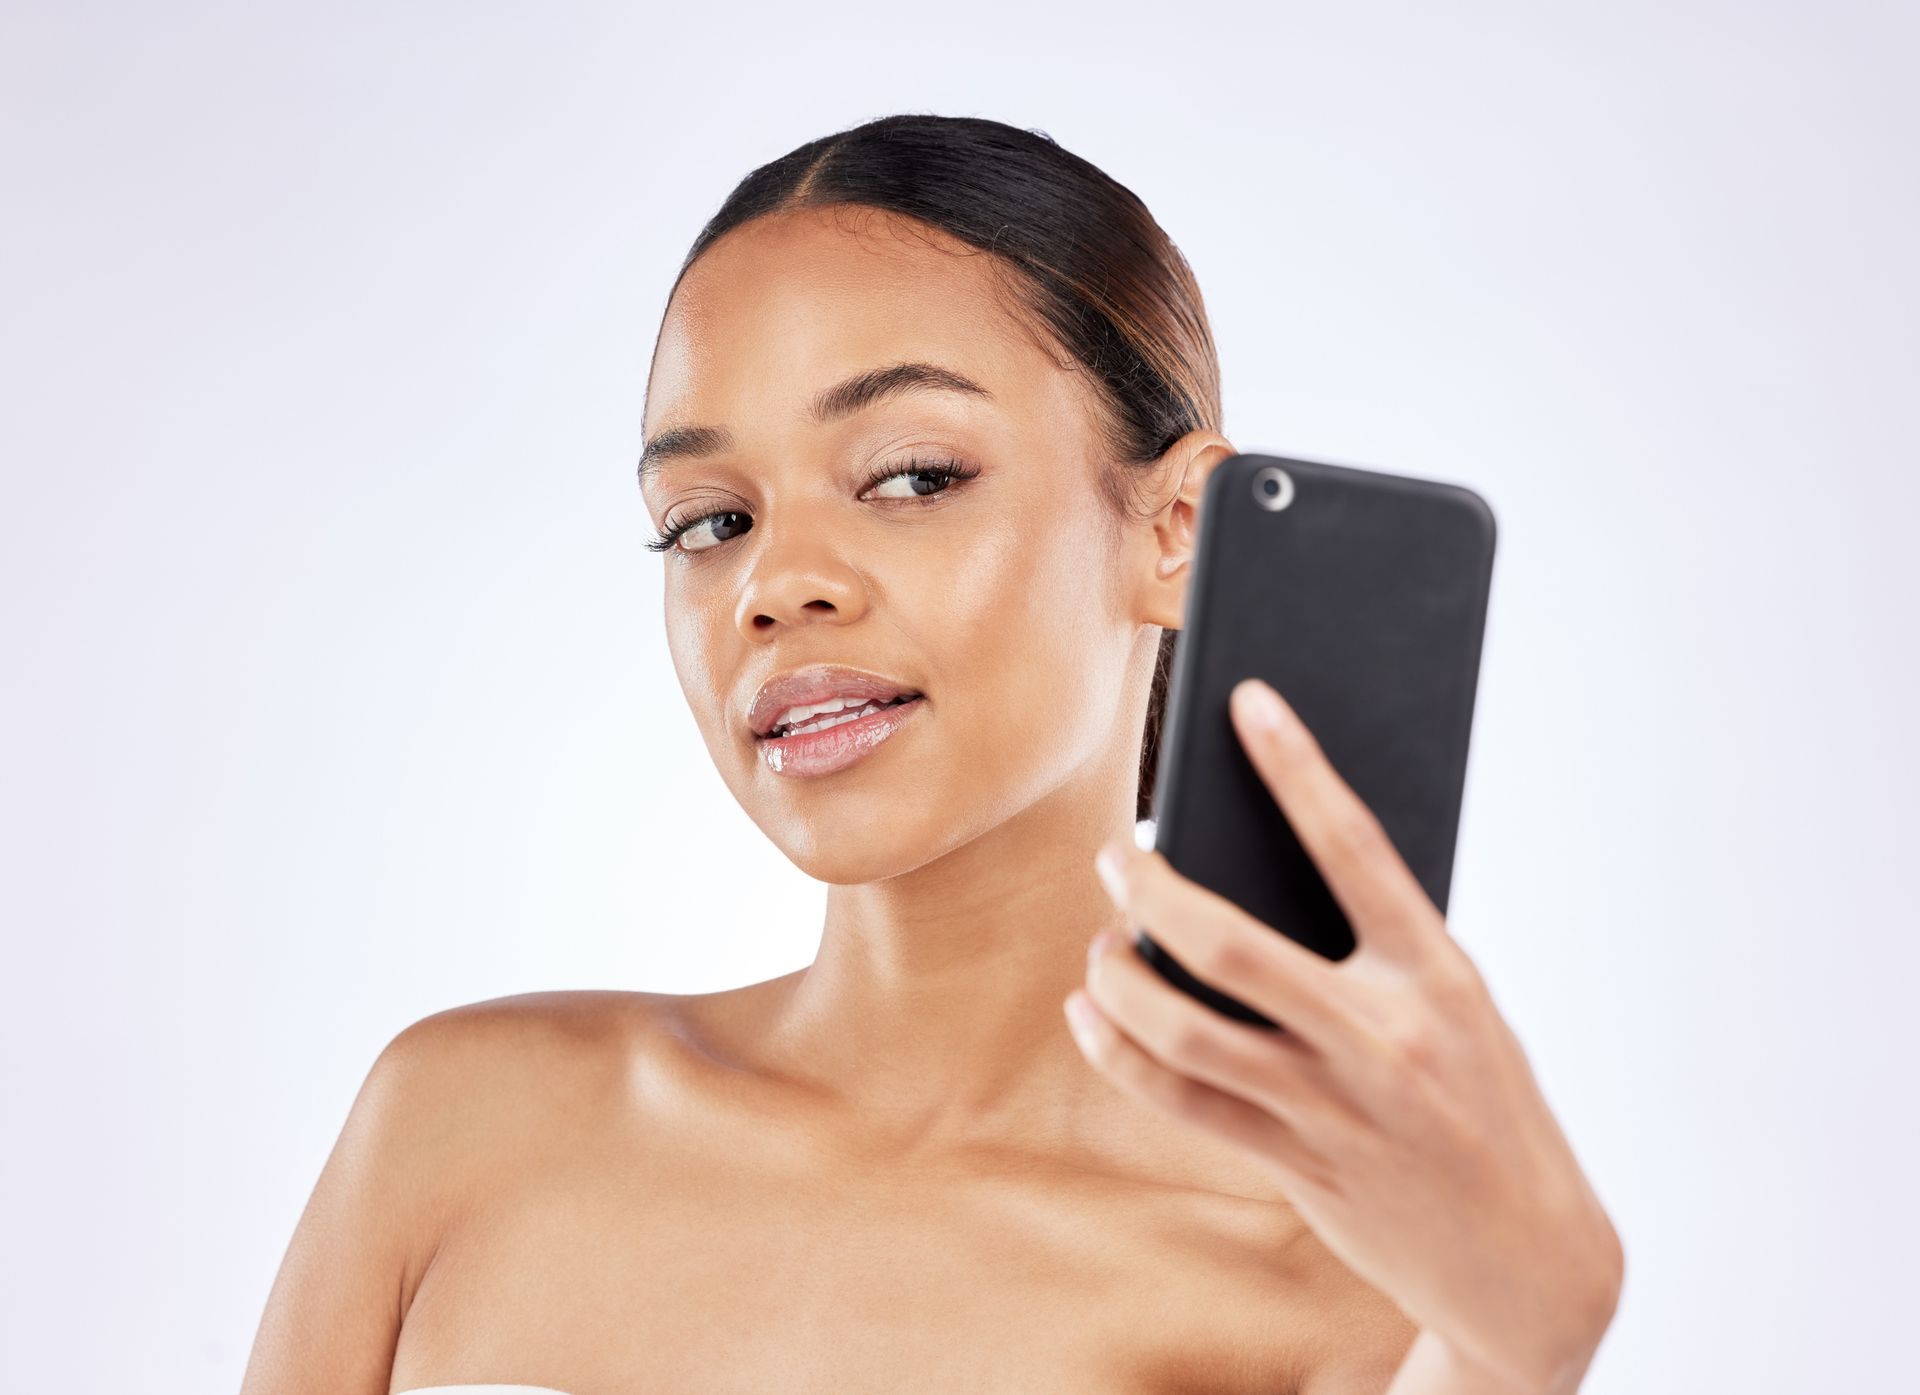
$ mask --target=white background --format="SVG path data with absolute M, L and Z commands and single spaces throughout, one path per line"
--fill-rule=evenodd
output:
M 1470 483 L 1494 504 L 1502 533 L 1452 907 L 1627 1240 L 1626 1300 L 1587 1387 L 1591 1392 L 1893 1390 L 1914 1381 L 1916 1090 L 1912 892 L 1920 230 L 1916 10 L 1891 4 L 1303 5 L 900 6 L 20 5 L 0 21 L 0 468 L 0 771 L 5 1064 L 0 1388 L 165 1394 L 234 1389 L 288 1235 L 368 1065 L 395 1031 L 444 1006 L 543 988 L 705 990 L 788 972 L 812 958 L 823 894 L 756 832 L 712 771 L 669 665 L 649 525 L 633 481 L 645 368 L 668 286 L 690 241 L 741 175 L 805 140 L 897 109 L 983 115 L 1044 130 L 1141 194 L 1196 267 L 1218 337 L 1235 444 Z

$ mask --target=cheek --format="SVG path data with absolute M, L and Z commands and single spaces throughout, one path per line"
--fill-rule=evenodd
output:
M 716 666 L 716 660 L 730 652 L 718 627 L 731 624 L 730 616 L 682 591 L 670 579 L 665 594 L 665 634 L 672 663 L 688 706 L 710 747 L 724 741 L 727 732 L 714 728 L 726 726 L 722 695 L 729 680 L 727 674 Z
M 926 588 L 912 625 L 935 656 L 931 679 L 946 691 L 945 711 L 983 739 L 970 748 L 970 758 L 1032 765 L 1038 752 L 1044 764 L 1075 763 L 1104 740 L 1119 699 L 1130 636 L 1116 603 L 1110 560 L 1092 519 L 1037 513 L 975 534 L 944 574 Z

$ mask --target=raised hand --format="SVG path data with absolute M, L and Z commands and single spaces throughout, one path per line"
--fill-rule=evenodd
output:
M 1140 959 L 1126 939 L 1104 931 L 1090 948 L 1087 983 L 1065 1005 L 1084 1055 L 1119 1087 L 1266 1160 L 1304 1220 L 1351 1269 L 1393 1299 L 1423 1330 L 1392 1388 L 1396 1395 L 1474 1390 L 1560 1392 L 1576 1390 L 1617 1305 L 1624 1261 L 1617 1236 L 1538 1087 L 1523 1051 L 1468 958 L 1374 816 L 1330 764 L 1315 738 L 1271 686 L 1252 678 L 1234 688 L 1231 719 L 1250 758 L 1353 926 L 1358 948 L 1337 964 L 1311 952 L 1174 870 L 1162 855 L 1120 841 L 1103 848 L 1096 864 L 1116 903 L 1190 972 L 1285 1025 L 1284 1033 L 1225 1017 L 1171 986 Z

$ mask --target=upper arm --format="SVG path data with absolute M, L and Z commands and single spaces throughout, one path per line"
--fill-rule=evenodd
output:
M 412 1024 L 389 1042 L 370 1068 L 299 1219 L 268 1298 L 241 1389 L 241 1395 L 385 1395 L 405 1306 L 425 1269 L 437 1223 L 450 1198 L 437 1162 L 435 1103 L 449 1073 L 450 1025 L 436 1016 Z

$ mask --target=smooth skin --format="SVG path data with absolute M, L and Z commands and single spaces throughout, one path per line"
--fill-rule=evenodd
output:
M 1186 1000 L 1116 954 L 1089 973 L 1088 942 L 1144 925 L 1249 997 L 1297 984 L 1273 956 L 1209 959 L 1201 942 L 1230 932 L 1217 910 L 1127 862 L 1116 902 L 1093 865 L 1098 849 L 1132 841 L 1138 749 L 1159 628 L 1179 625 L 1205 477 L 1234 447 L 1213 431 L 1189 434 L 1140 474 L 1142 516 L 1123 520 L 1102 495 L 1098 399 L 1011 299 L 996 260 L 914 222 L 845 207 L 770 215 L 727 234 L 686 274 L 665 315 L 648 385 L 645 438 L 696 425 L 725 430 L 724 447 L 665 460 L 641 491 L 655 529 L 712 515 L 662 558 L 668 648 L 692 717 L 722 780 L 778 851 L 828 887 L 819 951 L 807 969 L 718 994 L 551 992 L 469 1004 L 415 1022 L 390 1042 L 370 1071 L 299 1223 L 266 1308 L 242 1395 L 381 1395 L 454 1382 L 526 1382 L 572 1392 L 1101 1392 L 1105 1395 L 1357 1395 L 1493 1389 L 1484 1371 L 1544 1372 L 1596 1324 L 1598 1303 L 1553 1285 L 1591 1235 L 1517 1234 L 1568 1181 L 1562 1150 L 1505 1143 L 1558 1137 L 1517 1086 L 1508 1133 L 1461 1141 L 1457 1096 L 1381 1078 L 1400 1061 L 1363 1034 L 1325 1047 L 1346 1095 L 1301 1093 L 1291 1058 L 1264 1041 L 1232 1075 L 1175 1013 Z M 812 662 L 839 662 L 893 676 L 926 695 L 914 721 L 856 766 L 816 780 L 770 770 L 745 724 L 746 703 L 769 675 Z M 1297 1099 L 1388 1100 L 1394 1088 L 1426 1105 L 1389 1132 L 1311 1135 L 1351 1201 L 1301 1181 L 1304 1152 L 1277 1141 Z M 810 410 L 825 388 L 908 361 L 961 373 L 985 392 L 913 387 L 822 418 Z M 1433 1295 L 1450 1270 L 1508 1265 L 1536 1307 L 1505 1325 L 1484 1313 L 1502 1294 Z M 1244 1132 L 1178 1080 L 1204 1078 L 1266 1112 L 1265 1132 Z M 734 935 L 726 886 L 713 886 L 709 918 L 636 929 L 637 935 Z M 1289 994 L 1289 1025 L 1348 1022 L 1348 997 Z M 979 472 L 922 497 L 895 471 L 950 459 Z M 1080 988 L 1110 1023 L 1080 1047 L 1061 1013 Z M 1460 1034 L 1420 1040 L 1452 1069 L 1466 1054 Z M 1458 1032 L 1493 1034 L 1491 1007 Z M 1341 983 L 1386 962 L 1370 950 Z

